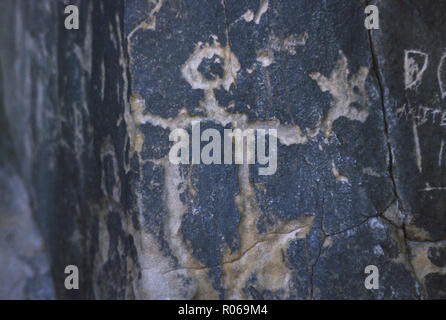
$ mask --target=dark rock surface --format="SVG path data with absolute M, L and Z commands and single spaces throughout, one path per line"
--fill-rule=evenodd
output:
M 43 115 L 51 112 L 56 105 L 53 101 L 54 88 L 52 88 L 56 75 L 51 62 L 56 61 L 54 56 L 57 52 L 53 36 L 44 32 L 54 16 L 47 9 L 43 2 L 25 5 L 25 2 L 3 1 L 0 5 L 0 123 L 0 281 L 0 299 L 50 299 L 55 297 L 45 243 L 37 225 L 49 230 L 48 206 L 52 202 L 53 192 L 46 188 L 40 188 L 45 180 L 50 188 L 51 174 L 51 161 L 55 161 L 50 151 L 56 146 L 52 137 L 54 123 L 42 119 Z M 32 28 L 33 25 L 42 28 Z
M 0 201 L 0 228 L 9 227 L 7 217 L 26 213 L 30 226 L 10 226 L 16 234 L 30 227 L 30 237 L 40 237 L 31 217 L 32 212 L 44 241 L 33 250 L 23 241 L 20 250 L 40 251 L 27 296 L 32 298 L 147 299 L 412 299 L 445 298 L 446 257 L 446 179 L 442 171 L 446 168 L 445 108 L 446 90 L 446 25 L 440 15 L 446 8 L 440 1 L 416 1 L 166 0 L 72 1 L 80 8 L 80 30 L 64 29 L 64 0 L 3 0 L 0 6 L 0 57 L 3 79 L 3 103 L 0 109 L 1 187 L 14 195 Z M 278 129 L 277 170 L 274 175 L 259 175 L 259 165 L 173 165 L 169 160 L 169 133 L 180 127 L 191 133 L 193 121 L 201 120 L 201 129 L 212 128 L 223 134 L 223 129 Z M 376 4 L 380 11 L 380 31 L 364 29 L 364 8 L 369 4 Z M 64 289 L 64 269 L 68 264 L 80 267 L 80 291 Z M 380 271 L 379 290 L 365 289 L 365 266 L 376 265 Z M 10 256 L 8 246 L 0 250 L 0 259 Z M 45 272 L 50 264 L 53 284 Z M 11 183 L 16 176 L 22 183 Z

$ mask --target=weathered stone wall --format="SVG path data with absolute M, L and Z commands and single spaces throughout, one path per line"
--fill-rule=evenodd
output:
M 0 271 L 0 298 L 19 299 L 52 299 L 54 295 L 46 250 L 51 242 L 47 236 L 46 246 L 38 225 L 40 225 L 45 234 L 49 234 L 51 208 L 53 204 L 54 193 L 52 185 L 57 143 L 56 120 L 51 115 L 57 107 L 57 42 L 57 31 L 51 25 L 57 18 L 57 12 L 54 8 L 54 3 L 46 2 L 2 1 L 0 5 L 0 165 Z
M 446 100 L 442 83 L 446 76 L 446 27 L 441 15 L 446 9 L 440 1 L 416 1 L 168 0 L 72 1 L 80 10 L 80 30 L 65 30 L 63 9 L 69 2 L 54 0 L 25 1 L 4 0 L 0 6 L 0 57 L 3 79 L 1 130 L 1 185 L 15 195 L 1 201 L 0 217 L 26 215 L 26 227 L 17 221 L 13 233 L 39 238 L 32 214 L 46 243 L 33 240 L 36 249 L 25 242 L 17 244 L 23 250 L 47 251 L 53 280 L 43 285 L 58 298 L 123 299 L 247 299 L 399 299 L 446 298 L 446 274 L 445 150 Z M 277 129 L 278 139 L 278 168 L 274 175 L 259 175 L 259 165 L 173 165 L 169 160 L 169 134 L 179 127 L 191 132 L 191 124 L 200 120 L 202 129 Z M 79 266 L 81 282 L 79 291 L 64 289 L 64 268 L 68 265 Z M 373 3 L 380 9 L 380 30 L 367 30 L 364 26 L 364 8 Z M 380 289 L 371 291 L 364 288 L 364 267 L 375 264 L 380 272 Z M 8 245 L 0 250 L 0 259 L 11 256 Z M 42 261 L 36 274 L 45 274 L 47 268 Z M 10 223 L 2 217 L 0 228 Z M 2 279 L 12 271 L 1 272 Z

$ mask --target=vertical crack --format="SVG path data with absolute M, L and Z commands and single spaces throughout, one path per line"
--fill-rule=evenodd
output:
M 394 161 L 393 150 L 391 143 L 389 129 L 389 124 L 385 102 L 384 89 L 375 48 L 372 38 L 371 30 L 367 30 L 372 60 L 372 70 L 376 76 L 381 102 L 382 113 L 383 115 L 384 131 L 388 152 L 388 170 L 389 176 L 392 182 L 394 195 L 398 202 L 398 207 L 403 213 L 405 216 L 405 209 L 398 192 L 397 184 L 395 178 L 393 165 Z M 418 284 L 423 292 L 423 295 L 426 296 L 426 290 L 421 279 L 418 279 L 413 265 L 411 261 L 407 237 L 407 232 L 404 223 L 401 228 L 403 235 L 405 248 L 403 249 L 411 269 L 414 279 Z M 370 0 L 366 0 L 366 5 L 370 4 Z M 382 218 L 386 218 L 383 215 Z M 383 220 L 387 221 L 389 220 L 385 219 Z
M 387 115 L 387 111 L 385 106 L 384 95 L 384 89 L 382 83 L 381 74 L 379 68 L 378 60 L 375 52 L 375 48 L 373 43 L 371 34 L 371 30 L 368 30 L 368 36 L 371 53 L 372 59 L 372 69 L 377 79 L 381 102 L 381 106 L 383 115 L 384 133 L 385 134 L 388 153 L 388 171 L 390 178 L 392 182 L 394 195 L 396 199 L 400 200 L 394 175 L 393 170 L 393 164 L 394 162 L 391 141 L 390 142 L 389 125 Z
M 227 44 L 228 47 L 231 47 L 230 39 L 229 38 L 229 32 L 230 26 L 227 18 L 226 1 L 227 0 L 222 0 L 223 9 L 225 24 L 225 32 Z
M 324 233 L 323 241 L 322 239 L 319 249 L 318 254 L 314 262 L 314 263 L 311 264 L 311 267 L 310 272 L 311 270 L 310 279 L 310 300 L 314 300 L 314 269 L 318 262 L 322 254 L 323 249 L 323 245 L 327 237 Z

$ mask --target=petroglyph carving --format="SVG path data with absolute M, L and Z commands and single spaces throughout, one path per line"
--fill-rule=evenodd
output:
M 237 23 L 243 20 L 248 23 L 254 21 L 255 24 L 259 24 L 262 17 L 268 10 L 269 4 L 269 0 L 260 0 L 259 3 L 259 7 L 256 13 L 254 13 L 251 9 L 247 9 L 247 11 L 238 19 L 233 22 L 233 23 Z
M 414 121 L 417 126 L 426 124 L 438 126 L 442 127 L 446 125 L 446 111 L 442 111 L 440 108 L 436 107 L 429 106 L 415 105 L 408 103 L 406 103 L 401 106 L 396 108 L 396 114 L 399 119 L 404 118 L 408 120 Z
M 438 67 L 437 73 L 440 90 L 442 99 L 446 97 L 446 83 L 444 83 L 444 81 L 446 78 L 446 54 L 442 56 Z
M 237 74 L 240 69 L 240 65 L 236 56 L 231 51 L 229 46 L 222 47 L 218 42 L 216 37 L 214 37 L 214 41 L 211 45 L 207 43 L 205 44 L 200 43 L 196 46 L 195 50 L 188 60 L 187 60 L 182 69 L 182 75 L 191 86 L 194 89 L 213 90 L 222 87 L 228 92 L 230 87 L 235 81 Z M 215 56 L 219 56 L 223 58 L 223 66 L 224 74 L 223 79 L 218 76 L 211 80 L 207 80 L 198 70 L 198 69 L 204 58 L 210 59 Z
M 250 124 L 246 115 L 238 113 L 230 113 L 220 106 L 213 90 L 221 88 L 229 92 L 231 87 L 235 83 L 240 67 L 239 61 L 228 45 L 223 47 L 218 41 L 217 37 L 213 36 L 213 43 L 198 43 L 193 53 L 181 68 L 182 75 L 194 90 L 202 89 L 206 94 L 198 107 L 203 112 L 203 116 L 191 116 L 183 108 L 175 118 L 163 118 L 146 111 L 146 101 L 137 93 L 132 94 L 130 100 L 130 111 L 126 118 L 130 124 L 134 125 L 134 133 L 140 132 L 139 125 L 146 123 L 161 127 L 170 131 L 180 128 L 187 128 L 197 121 L 210 121 L 225 126 L 230 123 L 233 128 L 263 130 L 276 129 L 278 139 L 283 145 L 302 144 L 306 143 L 307 139 L 298 126 L 283 125 L 277 120 L 258 121 Z M 235 200 L 241 216 L 239 229 L 240 243 L 239 249 L 234 252 L 224 252 L 220 263 L 223 267 L 222 283 L 233 290 L 227 293 L 227 297 L 240 297 L 244 285 L 253 272 L 241 272 L 241 270 L 250 270 L 246 266 L 255 264 L 260 254 L 270 252 L 271 258 L 268 262 L 258 266 L 255 271 L 258 277 L 264 279 L 263 285 L 272 290 L 284 289 L 287 293 L 289 288 L 281 288 L 287 285 L 289 279 L 292 275 L 292 271 L 282 259 L 282 251 L 287 249 L 289 241 L 296 238 L 304 238 L 311 227 L 314 216 L 310 215 L 286 222 L 278 221 L 272 233 L 259 234 L 256 225 L 261 213 L 250 180 L 249 164 L 238 164 L 240 191 Z M 166 220 L 165 233 L 172 251 L 179 262 L 179 269 L 163 270 L 163 278 L 170 279 L 174 274 L 194 280 L 188 295 L 199 294 L 201 298 L 218 298 L 218 294 L 212 286 L 206 273 L 207 268 L 195 259 L 181 236 L 180 230 L 182 218 L 187 210 L 180 197 L 188 185 L 178 166 L 171 164 L 167 156 L 157 162 L 164 168 L 166 183 L 163 196 L 168 212 Z M 206 79 L 198 70 L 204 59 L 211 59 L 216 56 L 220 58 L 224 73 L 222 77 L 216 76 L 212 79 Z M 144 137 L 137 134 L 141 139 L 134 139 L 132 150 L 139 154 Z M 145 285 L 153 286 L 149 279 L 143 278 Z
M 243 19 L 247 22 L 251 22 L 254 18 L 254 13 L 249 9 L 242 15 L 241 19 Z
M 412 123 L 413 134 L 414 140 L 414 150 L 416 162 L 418 168 L 420 173 L 422 172 L 422 158 L 420 142 L 418 132 L 417 126 L 414 120 Z
M 267 12 L 269 4 L 269 0 L 260 0 L 260 3 L 259 8 L 254 18 L 254 22 L 257 24 L 261 23 L 260 22 L 260 20 L 263 14 Z
M 340 173 L 336 166 L 334 162 L 332 162 L 332 173 L 335 178 L 337 182 L 346 183 L 350 182 L 349 181 L 348 178 Z
M 156 16 L 161 9 L 165 0 L 146 0 L 148 1 L 148 3 L 152 4 L 152 8 L 149 13 L 146 19 L 145 19 L 129 33 L 128 38 L 130 39 L 134 34 L 136 32 L 139 30 L 144 30 L 142 31 L 151 30 L 153 31 L 156 30 Z
M 296 46 L 304 46 L 308 38 L 308 33 L 306 32 L 299 35 L 293 34 L 284 39 L 280 39 L 273 34 L 269 38 L 267 48 L 257 51 L 257 61 L 260 62 L 263 67 L 266 67 L 270 65 L 274 62 L 274 52 L 285 52 L 291 55 L 296 55 Z
M 418 191 L 423 192 L 440 191 L 446 191 L 446 187 L 434 187 L 432 186 L 428 183 L 426 183 L 424 188 Z
M 404 67 L 405 90 L 416 88 L 421 82 L 423 75 L 427 68 L 429 60 L 428 54 L 417 50 L 405 50 Z
M 361 67 L 356 75 L 351 76 L 348 67 L 347 59 L 342 51 L 339 51 L 339 58 L 336 65 L 329 78 L 326 77 L 317 72 L 310 74 L 311 78 L 316 81 L 320 88 L 324 92 L 329 92 L 332 96 L 334 100 L 330 109 L 323 119 L 321 125 L 326 137 L 329 137 L 333 123 L 340 117 L 345 117 L 351 120 L 365 122 L 369 115 L 368 106 L 368 98 L 365 86 L 365 81 L 370 70 L 366 67 Z M 359 105 L 360 109 L 353 105 Z
M 423 75 L 426 70 L 428 66 L 429 60 L 428 54 L 422 52 L 417 50 L 405 50 L 404 68 L 405 84 L 405 90 L 417 88 L 421 83 Z M 440 92 L 440 96 L 442 99 L 446 97 L 446 86 L 445 82 L 446 76 L 446 53 L 441 58 L 439 64 L 437 68 L 437 77 L 439 85 Z

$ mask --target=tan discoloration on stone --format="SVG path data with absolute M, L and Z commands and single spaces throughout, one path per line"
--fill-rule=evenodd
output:
M 257 59 L 256 59 L 263 67 L 267 67 L 273 63 L 274 61 L 274 55 L 272 51 L 273 50 L 260 50 L 257 54 Z
M 242 16 L 241 18 L 245 20 L 246 22 L 250 22 L 253 21 L 254 17 L 254 13 L 250 10 L 248 9 Z
M 347 177 L 339 173 L 339 172 L 334 162 L 332 162 L 332 166 L 331 170 L 334 177 L 335 177 L 336 181 L 343 183 L 348 183 L 349 181 Z
M 428 231 L 409 223 L 406 223 L 405 226 L 407 233 L 407 234 L 410 239 L 421 240 L 428 240 L 433 239 Z
M 400 228 L 401 228 L 404 222 L 405 216 L 401 211 L 398 206 L 398 202 L 396 202 L 386 209 L 383 214 L 386 219 L 390 221 L 396 226 Z
M 137 246 L 138 250 L 138 259 L 141 266 L 142 278 L 138 284 L 138 298 L 143 299 L 191 299 L 195 296 L 197 288 L 194 282 L 192 286 L 185 285 L 184 281 L 191 278 L 188 269 L 176 269 L 175 260 L 160 250 L 159 243 L 157 239 L 147 232 L 138 232 L 140 236 Z M 179 198 L 180 191 L 179 189 L 183 181 L 179 173 L 179 167 L 176 168 L 169 163 L 167 159 L 164 159 L 155 164 L 163 167 L 165 180 L 163 184 L 164 190 L 162 195 L 167 213 L 164 223 L 165 228 L 166 238 L 169 242 L 170 247 L 179 263 L 183 263 L 190 267 L 190 263 L 195 263 L 195 266 L 199 266 L 192 258 L 188 249 L 182 241 L 179 229 L 181 221 L 181 218 L 185 211 L 184 205 Z M 137 193 L 138 199 L 137 207 L 140 211 L 139 218 L 141 225 L 144 225 L 143 211 L 145 207 L 143 203 L 141 194 Z M 142 182 L 145 177 L 141 177 Z
M 404 231 L 396 226 L 391 224 L 389 224 L 391 233 L 390 234 L 391 238 L 393 241 L 398 247 L 399 251 L 398 256 L 392 259 L 393 262 L 404 265 L 404 266 L 409 272 L 413 272 L 413 268 L 410 262 L 408 249 L 407 246 Z
M 261 213 L 254 191 L 249 179 L 249 168 L 247 164 L 239 166 L 239 183 L 240 191 L 235 199 L 239 211 L 241 216 L 238 230 L 239 236 L 239 250 L 233 253 L 226 252 L 222 260 L 223 270 L 223 284 L 228 290 L 226 299 L 245 299 L 242 290 L 251 275 L 255 275 L 262 288 L 274 291 L 283 290 L 282 294 L 286 298 L 291 271 L 286 262 L 286 251 L 291 240 L 304 238 L 311 227 L 314 216 L 310 215 L 305 215 L 297 219 L 289 221 L 277 221 L 273 229 L 264 234 L 258 234 L 257 223 Z
M 435 265 L 430 261 L 429 256 L 429 248 L 446 248 L 446 241 L 442 241 L 434 243 L 430 242 L 408 242 L 409 248 L 410 248 L 411 264 L 412 265 L 417 277 L 421 282 L 424 286 L 425 276 L 432 273 L 437 273 L 442 275 L 446 275 L 446 267 L 439 267 Z
M 158 242 L 154 237 L 147 233 L 141 233 L 141 246 L 145 249 L 139 253 L 139 260 L 141 264 L 142 279 L 139 284 L 139 299 L 192 299 L 196 293 L 197 287 L 194 282 L 191 286 L 184 286 L 183 279 L 189 278 L 189 274 L 188 270 L 176 270 L 169 272 L 172 268 L 172 262 L 160 251 Z
M 135 94 L 130 97 L 130 110 L 125 110 L 124 114 L 124 118 L 126 122 L 127 132 L 130 144 L 129 156 L 132 157 L 135 152 L 140 154 L 144 140 L 144 135 L 140 130 L 139 126 L 142 122 L 144 103 L 144 101 L 139 95 Z
M 415 241 L 428 241 L 433 240 L 429 232 L 420 227 L 415 225 L 415 219 L 412 213 L 408 212 L 410 213 L 406 213 L 406 217 L 404 223 L 405 228 L 407 235 L 408 238 Z
M 227 292 L 226 299 L 244 299 L 248 298 L 241 292 L 252 275 L 256 276 L 257 285 L 264 289 L 274 292 L 281 292 L 281 297 L 286 298 L 289 292 L 292 274 L 292 270 L 287 264 L 287 251 L 290 241 L 297 239 L 304 239 L 311 226 L 312 218 L 306 219 L 302 219 L 301 223 L 295 222 L 295 226 L 300 226 L 297 229 L 288 233 L 278 234 L 271 234 L 264 236 L 257 236 L 253 245 L 236 260 L 223 265 L 223 282 Z
M 255 16 L 254 21 L 257 24 L 261 23 L 260 22 L 260 20 L 263 14 L 267 12 L 269 4 L 269 0 L 260 0 L 260 3 L 259 8 Z

